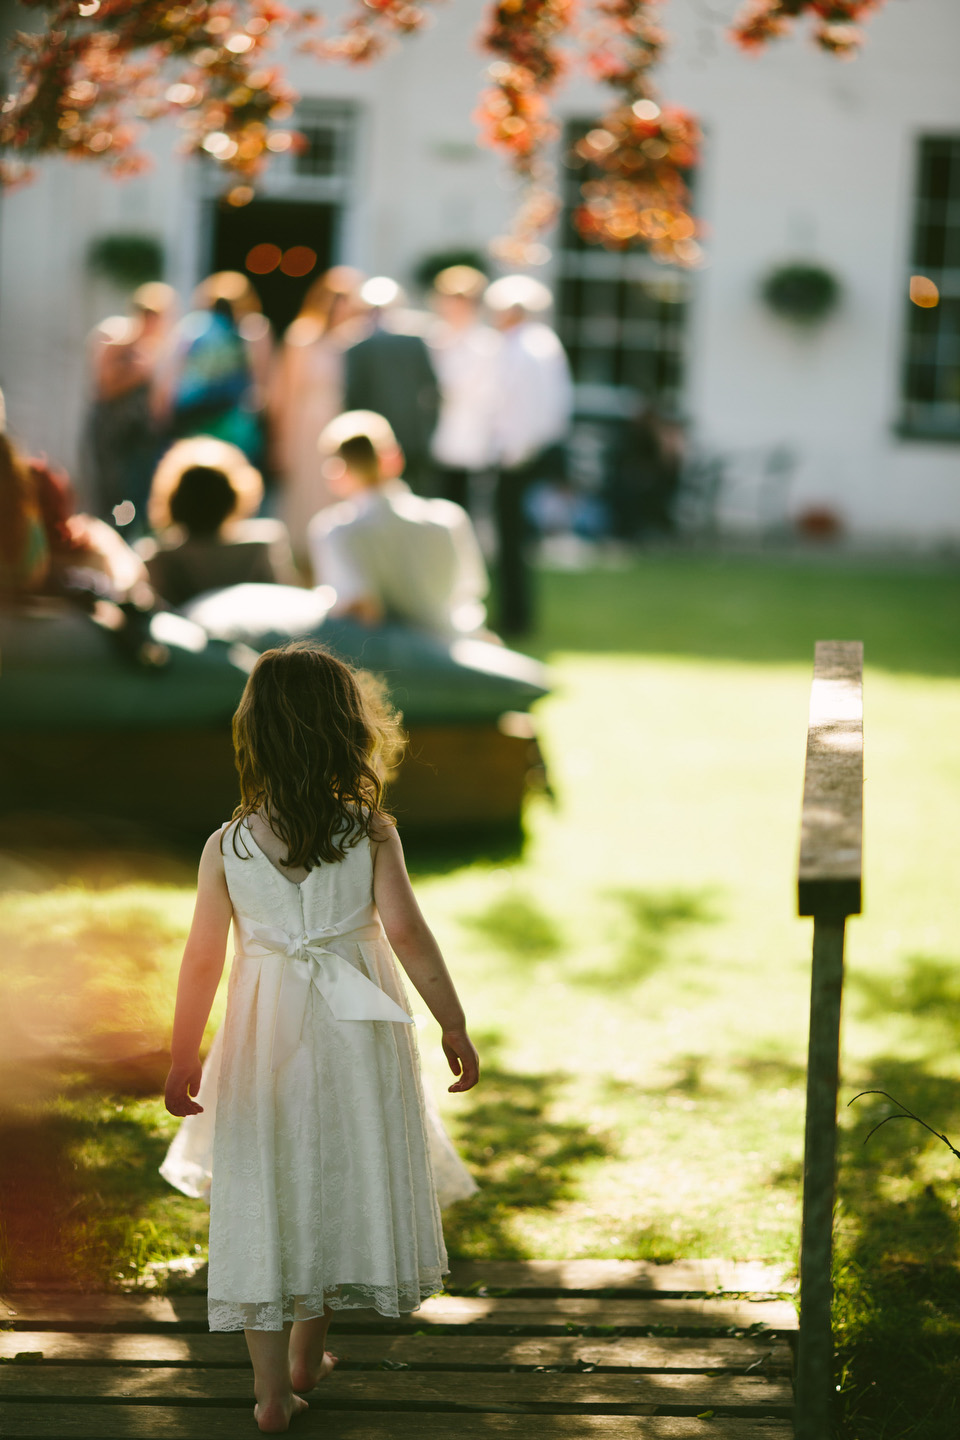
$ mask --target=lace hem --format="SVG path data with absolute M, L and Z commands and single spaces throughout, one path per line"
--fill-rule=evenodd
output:
M 395 1319 L 418 1309 L 421 1302 L 443 1291 L 443 1276 L 448 1272 L 439 1268 L 424 1271 L 418 1285 L 380 1287 L 360 1284 L 347 1284 L 303 1295 L 289 1295 L 278 1301 L 240 1302 L 208 1298 L 208 1318 L 210 1332 L 246 1330 L 279 1331 L 288 1322 L 305 1320 L 322 1316 L 326 1306 L 335 1311 L 371 1309 L 386 1317 Z

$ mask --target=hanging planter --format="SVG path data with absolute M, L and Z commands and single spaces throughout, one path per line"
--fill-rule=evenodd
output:
M 792 263 L 777 268 L 769 273 L 761 284 L 761 296 L 766 305 L 777 315 L 798 323 L 814 323 L 824 319 L 837 307 L 841 292 L 840 283 L 832 273 L 821 266 L 812 264 Z
M 162 243 L 154 236 L 128 232 L 102 235 L 92 241 L 87 252 L 87 265 L 89 270 L 113 282 L 122 288 L 135 288 L 141 284 L 161 278 L 164 266 L 164 252 Z

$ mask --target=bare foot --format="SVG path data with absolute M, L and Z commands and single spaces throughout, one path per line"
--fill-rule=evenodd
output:
M 308 1403 L 297 1395 L 291 1395 L 289 1400 L 276 1400 L 259 1403 L 254 1406 L 254 1416 L 262 1433 L 284 1433 L 288 1430 L 292 1418 L 306 1410 Z
M 338 1357 L 328 1351 L 324 1351 L 319 1367 L 312 1366 L 305 1361 L 294 1361 L 291 1365 L 291 1384 L 294 1391 L 303 1392 L 311 1390 L 331 1374 L 338 1362 Z

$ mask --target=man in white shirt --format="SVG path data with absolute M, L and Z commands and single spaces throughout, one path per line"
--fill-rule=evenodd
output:
M 524 508 L 525 490 L 535 482 L 563 476 L 562 446 L 569 429 L 573 407 L 573 387 L 567 357 L 557 335 L 541 318 L 552 306 L 550 291 L 540 282 L 524 275 L 511 275 L 496 281 L 486 290 L 485 302 L 500 332 L 493 437 L 499 470 L 495 502 L 499 552 L 500 628 L 504 633 L 519 634 L 529 629 L 532 618 L 532 596 L 527 554 L 527 525 Z
M 439 493 L 470 510 L 471 477 L 490 469 L 494 460 L 493 436 L 500 338 L 496 331 L 480 321 L 480 307 L 488 278 L 470 265 L 455 265 L 442 270 L 434 279 L 432 301 L 437 319 L 425 334 L 440 387 L 440 414 L 430 447 L 438 470 Z
M 449 638 L 481 631 L 485 620 L 484 597 L 488 587 L 487 573 L 471 521 L 462 507 L 442 499 L 425 499 L 414 494 L 401 478 L 404 458 L 388 421 L 372 411 L 353 411 L 340 415 L 325 428 L 318 443 L 328 484 L 345 499 L 315 515 L 308 526 L 308 541 L 315 583 L 331 584 L 337 594 L 335 613 L 349 614 L 372 626 L 392 619 Z

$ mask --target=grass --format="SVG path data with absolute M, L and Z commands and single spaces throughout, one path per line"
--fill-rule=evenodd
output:
M 880 1096 L 844 1108 L 858 1089 L 885 1088 L 955 1139 L 960 1129 L 960 944 L 955 927 L 953 840 L 960 794 L 960 580 L 947 570 L 662 555 L 619 570 L 545 574 L 538 650 L 552 665 L 557 685 L 539 720 L 558 801 L 530 804 L 523 845 L 410 847 L 420 899 L 454 967 L 487 1064 L 482 1086 L 466 1097 L 444 1097 L 444 1112 L 482 1188 L 445 1221 L 451 1251 L 466 1256 L 756 1257 L 793 1264 L 797 1252 L 810 925 L 794 918 L 793 880 L 812 647 L 815 638 L 864 638 L 867 656 L 866 914 L 849 925 L 840 1170 L 837 1318 L 846 1440 L 935 1440 L 958 1433 L 958 1163 L 933 1137 L 901 1121 L 862 1146 L 863 1135 L 884 1113 Z M 55 832 L 7 863 L 0 983 L 8 1036 L 3 1129 L 7 1283 L 70 1274 L 89 1284 L 148 1276 L 147 1265 L 204 1245 L 204 1210 L 164 1187 L 155 1170 L 174 1125 L 157 1100 L 181 939 L 189 919 L 192 861 L 142 848 L 58 844 Z M 429 1081 L 442 1093 L 443 1069 L 431 1022 L 420 1034 Z

